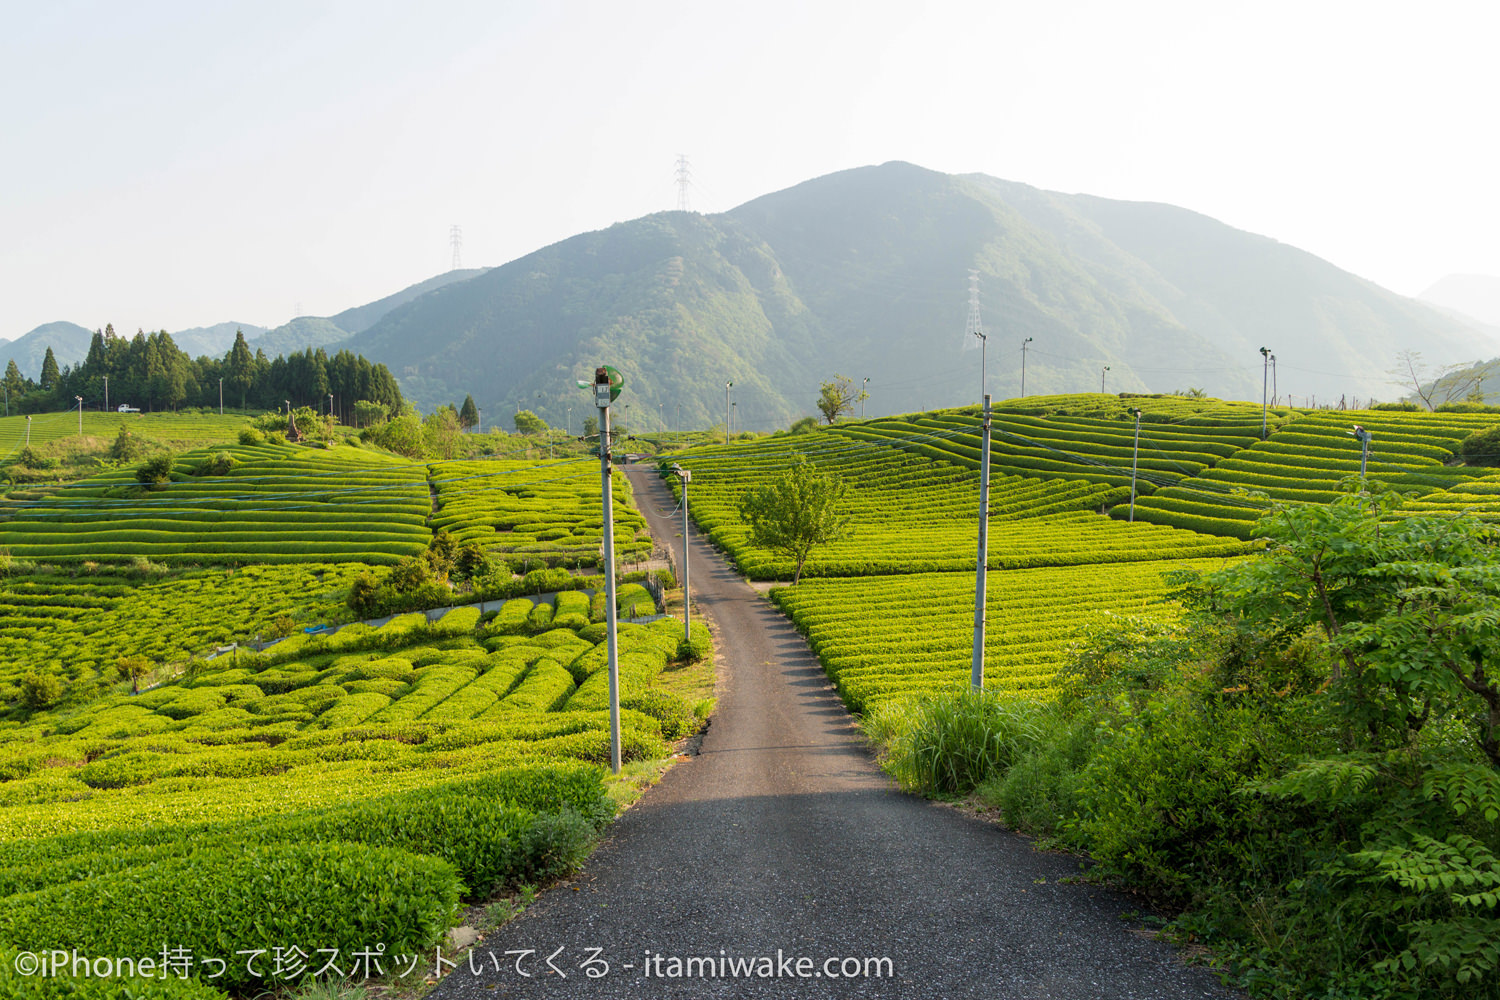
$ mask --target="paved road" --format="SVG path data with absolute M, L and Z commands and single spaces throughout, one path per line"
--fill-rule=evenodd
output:
M 721 699 L 699 756 L 680 763 L 615 825 L 577 879 L 549 893 L 474 949 L 479 975 L 460 965 L 433 994 L 437 998 L 546 997 L 856 997 L 1133 1000 L 1137 998 L 1236 998 L 1203 969 L 1185 967 L 1170 948 L 1133 932 L 1120 915 L 1137 905 L 1109 891 L 1058 881 L 1080 869 L 1076 859 L 1033 851 L 1026 840 L 951 810 L 896 791 L 876 766 L 802 637 L 695 534 L 692 547 L 695 606 L 708 613 L 720 638 Z M 654 535 L 679 547 L 680 517 L 669 523 L 651 507 L 671 508 L 671 497 L 648 468 L 629 471 Z M 720 975 L 734 959 L 754 961 L 750 976 Z

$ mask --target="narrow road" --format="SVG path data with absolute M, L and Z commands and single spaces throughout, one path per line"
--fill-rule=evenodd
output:
M 547 997 L 876 997 L 1041 1000 L 1238 997 L 1204 969 L 1185 967 L 1173 949 L 1135 933 L 1121 916 L 1139 905 L 1111 891 L 1059 881 L 1080 871 L 1076 858 L 1035 852 L 1024 838 L 896 790 L 878 768 L 804 640 L 776 610 L 741 579 L 695 531 L 691 549 L 695 610 L 706 612 L 719 637 L 720 702 L 698 756 L 680 763 L 617 822 L 577 879 L 544 895 L 527 912 L 491 935 L 432 994 L 436 998 Z M 651 469 L 635 466 L 627 471 L 654 536 L 681 552 L 681 520 L 659 517 L 674 501 Z M 734 975 L 734 961 L 751 962 L 749 974 Z

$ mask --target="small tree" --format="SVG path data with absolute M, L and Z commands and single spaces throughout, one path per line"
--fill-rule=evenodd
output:
M 843 536 L 848 528 L 849 516 L 839 514 L 837 509 L 845 495 L 846 485 L 843 481 L 820 473 L 801 455 L 796 463 L 771 483 L 748 490 L 741 499 L 738 509 L 742 518 L 750 527 L 752 544 L 786 555 L 795 562 L 793 584 L 798 583 L 806 558 L 815 546 L 833 541 Z
M 832 381 L 825 381 L 820 384 L 820 394 L 817 405 L 827 423 L 832 424 L 843 414 L 852 412 L 855 404 L 868 397 L 868 393 L 862 389 L 856 391 L 850 378 L 836 373 Z
M 127 677 L 132 683 L 132 694 L 139 694 L 139 681 L 151 671 L 151 661 L 141 655 L 120 656 L 116 662 L 116 670 L 122 679 Z
M 167 485 L 171 480 L 173 457 L 170 453 L 162 453 L 152 457 L 137 468 L 135 475 L 137 481 L 148 488 L 156 488 Z
M 465 430 L 475 427 L 479 421 L 479 412 L 471 394 L 466 396 L 458 415 L 461 427 Z
M 529 435 L 545 433 L 548 429 L 547 423 L 530 410 L 521 410 L 515 415 L 514 422 L 518 433 Z
M 1433 369 L 1423 360 L 1420 352 L 1407 350 L 1397 353 L 1397 366 L 1389 371 L 1394 381 L 1410 394 L 1416 397 L 1427 410 L 1435 410 L 1443 404 L 1477 395 L 1481 402 L 1484 397 L 1481 384 L 1497 372 L 1500 362 L 1447 364 Z

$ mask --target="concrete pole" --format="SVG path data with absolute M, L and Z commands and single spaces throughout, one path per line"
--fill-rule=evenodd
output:
M 601 434 L 600 446 L 603 517 L 602 541 L 604 550 L 607 629 L 607 659 L 611 740 L 611 765 L 613 773 L 618 774 L 621 769 L 621 744 L 615 572 L 610 455 L 610 419 L 606 384 L 603 396 L 605 403 L 599 406 Z
M 976 587 L 971 676 L 971 687 L 977 691 L 982 690 L 984 682 L 984 650 L 986 621 L 987 553 L 990 453 L 991 406 L 990 397 L 987 393 L 983 398 L 982 448 L 980 472 L 980 501 L 976 577 Z

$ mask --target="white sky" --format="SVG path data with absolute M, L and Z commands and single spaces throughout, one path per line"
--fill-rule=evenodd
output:
M 687 153 L 695 181 L 691 207 L 709 213 L 835 170 L 899 159 L 950 173 L 981 172 L 1050 189 L 1180 205 L 1300 247 L 1398 292 L 1415 296 L 1446 273 L 1500 273 L 1496 36 L 1500 10 L 1491 2 L 1167 2 L 804 0 L 522 3 L 505 0 L 391 2 L 91 2 L 0 0 L 0 336 L 14 338 L 47 321 L 172 330 L 232 320 L 274 327 L 295 314 L 330 315 L 449 269 L 449 226 L 462 225 L 464 266 L 498 265 L 570 235 L 675 206 L 674 159 Z

